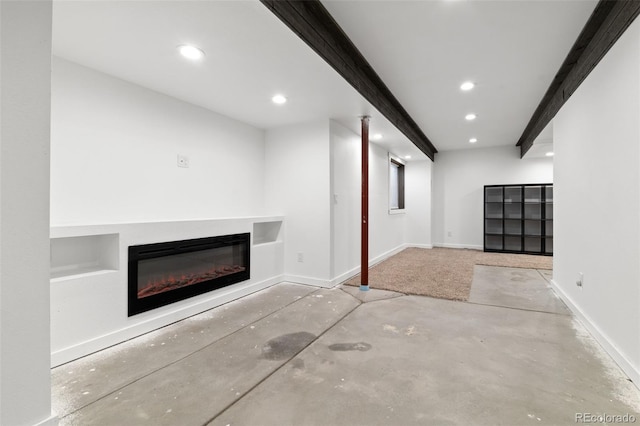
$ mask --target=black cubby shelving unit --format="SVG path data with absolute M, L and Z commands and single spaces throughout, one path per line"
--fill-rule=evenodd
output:
M 553 255 L 553 184 L 520 184 L 518 185 L 490 185 L 484 186 L 484 252 L 519 253 L 545 255 Z

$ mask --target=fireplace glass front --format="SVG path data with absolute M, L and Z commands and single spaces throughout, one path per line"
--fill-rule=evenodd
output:
M 143 312 L 213 290 L 235 283 L 249 279 L 249 233 L 134 246 L 129 246 L 129 316 Z

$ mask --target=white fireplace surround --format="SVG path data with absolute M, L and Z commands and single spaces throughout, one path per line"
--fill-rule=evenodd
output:
M 182 221 L 51 227 L 51 324 L 52 366 L 56 366 L 148 332 L 262 289 L 284 280 L 284 268 L 283 217 L 277 216 Z M 248 280 L 130 317 L 127 316 L 127 256 L 128 246 L 240 233 L 251 232 L 251 276 Z

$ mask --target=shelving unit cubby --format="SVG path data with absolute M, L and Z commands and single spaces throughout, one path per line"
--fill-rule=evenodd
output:
M 484 187 L 484 251 L 489 252 L 520 253 L 549 255 L 553 255 L 553 184 L 519 184 L 517 185 L 488 185 Z

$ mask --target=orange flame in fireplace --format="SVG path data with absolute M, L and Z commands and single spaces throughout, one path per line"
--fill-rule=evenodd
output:
M 197 273 L 181 274 L 180 278 L 177 278 L 172 274 L 159 280 L 158 279 L 148 280 L 146 285 L 138 291 L 138 298 L 142 298 L 184 287 L 215 279 L 227 275 L 244 271 L 246 267 L 238 265 L 225 265 L 223 266 L 215 266 L 204 272 Z

